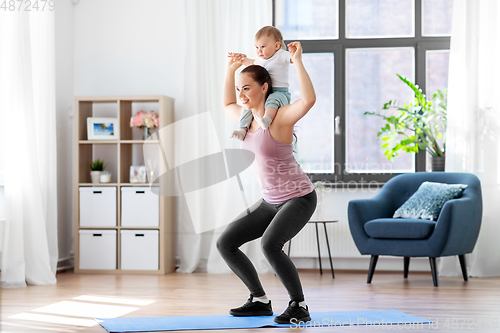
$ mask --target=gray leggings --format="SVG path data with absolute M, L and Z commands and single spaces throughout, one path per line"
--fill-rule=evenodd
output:
M 283 245 L 296 235 L 306 224 L 314 212 L 317 201 L 316 193 L 313 189 L 309 194 L 291 199 L 280 204 L 271 204 L 261 199 L 251 206 L 249 214 L 245 211 L 229 224 L 217 241 L 217 248 L 223 258 L 230 268 L 243 282 L 254 297 L 262 297 L 265 293 L 255 268 L 249 259 L 238 247 L 257 238 L 262 237 L 261 244 L 263 252 L 278 277 L 287 290 L 291 300 L 300 302 L 305 300 L 297 270 L 290 258 L 283 252 Z

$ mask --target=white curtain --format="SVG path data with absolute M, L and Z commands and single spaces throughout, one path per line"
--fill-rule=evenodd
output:
M 210 112 L 217 139 L 211 144 L 220 145 L 220 149 L 239 148 L 242 142 L 229 138 L 229 134 L 239 126 L 237 122 L 228 118 L 222 108 L 222 88 L 228 52 L 242 52 L 254 58 L 254 35 L 261 27 L 271 24 L 271 0 L 257 0 L 253 1 L 217 0 L 202 1 L 198 0 L 185 0 L 186 57 L 185 64 L 185 75 L 183 79 L 184 98 L 176 103 L 177 119 Z M 185 197 L 180 198 L 177 209 L 177 218 L 180 264 L 178 271 L 188 273 L 199 270 L 215 273 L 226 273 L 231 272 L 216 250 L 215 241 L 226 226 L 199 233 L 195 230 Z M 176 143 L 176 157 L 180 154 L 188 154 L 187 151 L 207 145 L 205 131 L 194 125 L 191 132 L 189 143 Z M 261 197 L 257 181 L 249 168 L 240 175 L 245 191 L 244 197 L 249 206 Z M 270 267 L 260 250 L 260 243 L 253 242 L 242 248 L 254 263 L 257 269 L 261 273 L 270 271 Z M 227 193 L 220 193 L 215 200 L 223 203 L 223 210 L 232 208 L 234 201 Z M 214 222 L 206 220 L 207 225 Z M 176 139 L 181 135 L 176 132 Z
M 477 1 L 455 0 L 453 4 L 453 24 L 450 51 L 447 145 L 446 154 L 446 172 L 471 172 L 481 179 L 483 202 L 483 216 L 480 234 L 475 248 L 472 254 L 467 256 L 470 276 L 500 276 L 500 243 L 498 239 L 500 232 L 500 225 L 498 221 L 500 216 L 500 107 L 498 101 L 498 93 L 500 89 L 500 2 L 496 0 L 481 0 Z M 440 275 L 460 275 L 458 260 L 454 258 L 443 258 L 440 270 Z
M 1 10 L 0 15 L 0 112 L 2 116 L 1 130 L 5 144 L 4 157 L 6 214 L 4 246 L 2 256 L 1 279 L 2 287 L 24 287 L 26 283 L 35 285 L 54 284 L 58 255 L 57 246 L 56 135 L 55 82 L 55 72 L 54 11 L 5 11 Z

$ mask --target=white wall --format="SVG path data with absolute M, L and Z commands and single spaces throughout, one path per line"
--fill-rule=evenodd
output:
M 0 186 L 0 221 L 5 218 L 5 200 L 4 187 L 2 186 Z M 0 251 L 2 247 L 0 245 Z M 1 238 L 0 241 L 1 243 Z
M 73 128 L 72 118 L 73 108 L 73 66 L 74 34 L 73 5 L 71 0 L 57 1 L 55 13 L 56 81 L 56 111 L 57 145 L 58 199 L 57 203 L 58 207 L 58 245 L 60 262 L 59 266 L 63 266 L 67 265 L 65 258 L 70 258 L 73 254 L 73 237 L 72 174 L 73 166 L 72 162 Z
M 75 42 L 74 53 L 74 95 L 148 95 L 161 94 L 176 98 L 178 93 L 178 79 L 182 77 L 184 61 L 184 44 L 183 40 L 184 24 L 184 1 L 166 0 L 125 0 L 115 1 L 81 0 L 74 8 L 74 38 Z

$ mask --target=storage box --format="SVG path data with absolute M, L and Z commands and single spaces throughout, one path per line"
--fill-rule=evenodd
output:
M 79 230 L 79 269 L 117 269 L 117 230 Z
M 151 191 L 150 187 L 121 187 L 121 226 L 132 227 L 155 227 L 159 226 L 159 196 Z
M 79 199 L 80 203 L 79 207 L 80 223 L 80 227 L 102 227 L 117 226 L 117 220 L 116 216 L 117 212 L 116 187 L 80 187 L 79 190 L 80 197 Z
M 159 270 L 159 230 L 121 230 L 121 270 Z

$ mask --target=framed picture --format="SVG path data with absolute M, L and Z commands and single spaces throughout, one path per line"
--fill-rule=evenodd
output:
M 146 183 L 146 166 L 131 166 L 130 169 L 130 183 Z
M 119 127 L 117 118 L 106 118 L 89 117 L 87 120 L 87 124 L 88 140 L 117 140 L 119 136 Z

